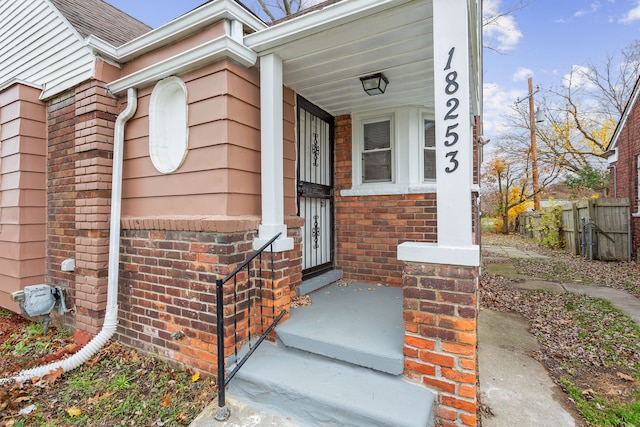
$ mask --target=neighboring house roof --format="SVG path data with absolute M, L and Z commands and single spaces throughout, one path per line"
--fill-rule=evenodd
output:
M 621 117 L 617 125 L 613 135 L 606 149 L 605 153 L 603 153 L 603 157 L 610 157 L 611 153 L 617 146 L 617 142 L 620 135 L 640 95 L 640 79 L 639 77 L 635 84 L 634 88 L 630 97 L 624 109 Z
M 93 35 L 117 47 L 138 37 L 150 31 L 151 27 L 130 16 L 106 2 L 102 0 L 50 0 L 60 12 L 78 32 L 83 38 L 88 36 Z

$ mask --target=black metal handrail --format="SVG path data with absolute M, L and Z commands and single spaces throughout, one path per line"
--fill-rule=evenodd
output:
M 271 283 L 273 295 L 273 315 L 275 315 L 274 265 L 272 245 L 274 241 L 280 237 L 281 233 L 278 233 L 223 279 L 216 279 L 216 318 L 217 326 L 218 400 L 218 407 L 214 418 L 219 421 L 224 421 L 228 419 L 230 414 L 229 410 L 226 406 L 226 396 L 225 390 L 230 381 L 264 340 L 271 332 L 286 313 L 285 309 L 275 318 L 253 345 L 251 341 L 251 290 L 261 298 L 263 277 L 262 264 L 262 253 L 271 246 Z M 247 268 L 247 282 L 251 283 L 252 279 L 251 270 L 251 263 L 259 257 L 259 269 L 258 276 L 254 279 L 259 283 L 257 291 L 253 286 L 248 286 L 247 292 L 248 334 L 249 350 L 238 363 L 238 347 L 237 337 L 234 336 L 234 348 L 236 364 L 233 370 L 227 374 L 225 369 L 224 326 L 224 300 L 223 285 L 233 279 L 234 283 L 234 335 L 237 335 L 237 288 L 237 275 Z M 262 302 L 259 300 L 261 326 L 263 321 L 262 308 Z

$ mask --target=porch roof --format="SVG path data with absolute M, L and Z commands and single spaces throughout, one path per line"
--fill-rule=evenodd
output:
M 245 45 L 261 55 L 276 53 L 283 61 L 283 83 L 333 115 L 409 105 L 421 106 L 432 112 L 434 108 L 433 79 L 433 23 L 432 0 L 345 0 L 283 22 L 245 37 Z M 368 96 L 363 90 L 359 77 L 381 72 L 390 80 L 384 95 Z

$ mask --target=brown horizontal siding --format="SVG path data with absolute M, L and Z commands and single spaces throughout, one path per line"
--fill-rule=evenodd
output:
M 17 312 L 18 306 L 10 300 L 10 293 L 32 284 L 43 283 L 45 278 L 46 192 L 46 107 L 38 98 L 41 91 L 17 83 L 0 93 L 0 305 Z
M 297 191 L 296 184 L 297 150 L 296 142 L 297 138 L 295 133 L 297 120 L 296 109 L 295 94 L 290 88 L 284 88 L 283 99 L 284 106 L 283 117 L 283 151 L 284 161 L 283 165 L 284 183 L 284 211 L 285 215 L 297 215 Z
M 134 117 L 127 125 L 126 133 L 123 196 L 123 214 L 129 216 L 168 215 L 196 215 L 259 214 L 260 186 L 259 98 L 258 75 L 256 71 L 248 71 L 229 61 L 220 62 L 186 74 L 181 77 L 187 87 L 189 139 L 187 155 L 182 165 L 173 173 L 161 174 L 154 168 L 149 155 L 149 121 L 148 112 L 152 87 L 139 92 L 139 107 Z
M 224 21 L 219 21 L 212 26 L 194 33 L 190 36 L 176 42 L 169 46 L 166 46 L 143 55 L 129 62 L 123 68 L 122 77 L 145 68 L 159 62 L 170 58 L 178 54 L 207 42 L 218 38 L 226 34 Z

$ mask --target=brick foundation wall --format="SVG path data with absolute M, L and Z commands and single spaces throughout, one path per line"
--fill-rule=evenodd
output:
M 436 417 L 441 426 L 476 426 L 477 321 L 478 303 L 477 299 L 478 269 L 474 267 L 466 267 L 426 264 L 408 264 L 404 266 L 403 283 L 403 314 L 405 325 L 405 341 L 404 345 L 405 365 L 404 376 L 411 380 L 418 381 L 427 386 L 438 391 Z
M 351 188 L 352 182 L 351 172 L 352 164 L 352 122 L 350 114 L 336 117 L 335 179 L 336 197 L 336 266 L 344 272 L 344 277 L 348 280 L 368 282 L 384 282 L 396 286 L 401 286 L 403 264 L 397 260 L 397 245 L 407 241 L 435 242 L 437 237 L 436 200 L 436 193 L 397 195 L 340 197 L 340 190 Z
M 124 218 L 123 223 L 120 275 L 119 308 L 120 325 L 116 337 L 124 343 L 161 356 L 166 359 L 215 375 L 217 367 L 215 279 L 224 277 L 253 253 L 253 244 L 259 219 L 250 220 L 232 219 L 226 221 L 197 219 L 187 220 Z M 295 294 L 294 288 L 301 282 L 302 257 L 299 228 L 289 229 L 289 236 L 294 238 L 295 246 L 292 251 L 273 254 L 274 282 L 271 290 L 271 253 L 265 253 L 263 257 L 263 305 L 261 313 L 255 302 L 250 304 L 247 299 L 247 273 L 244 269 L 237 278 L 238 309 L 233 308 L 233 280 L 225 284 L 225 352 L 228 357 L 237 349 L 232 336 L 236 330 L 238 350 L 246 342 L 250 333 L 255 338 L 260 331 L 259 314 L 270 320 L 283 309 L 289 310 L 290 297 Z

